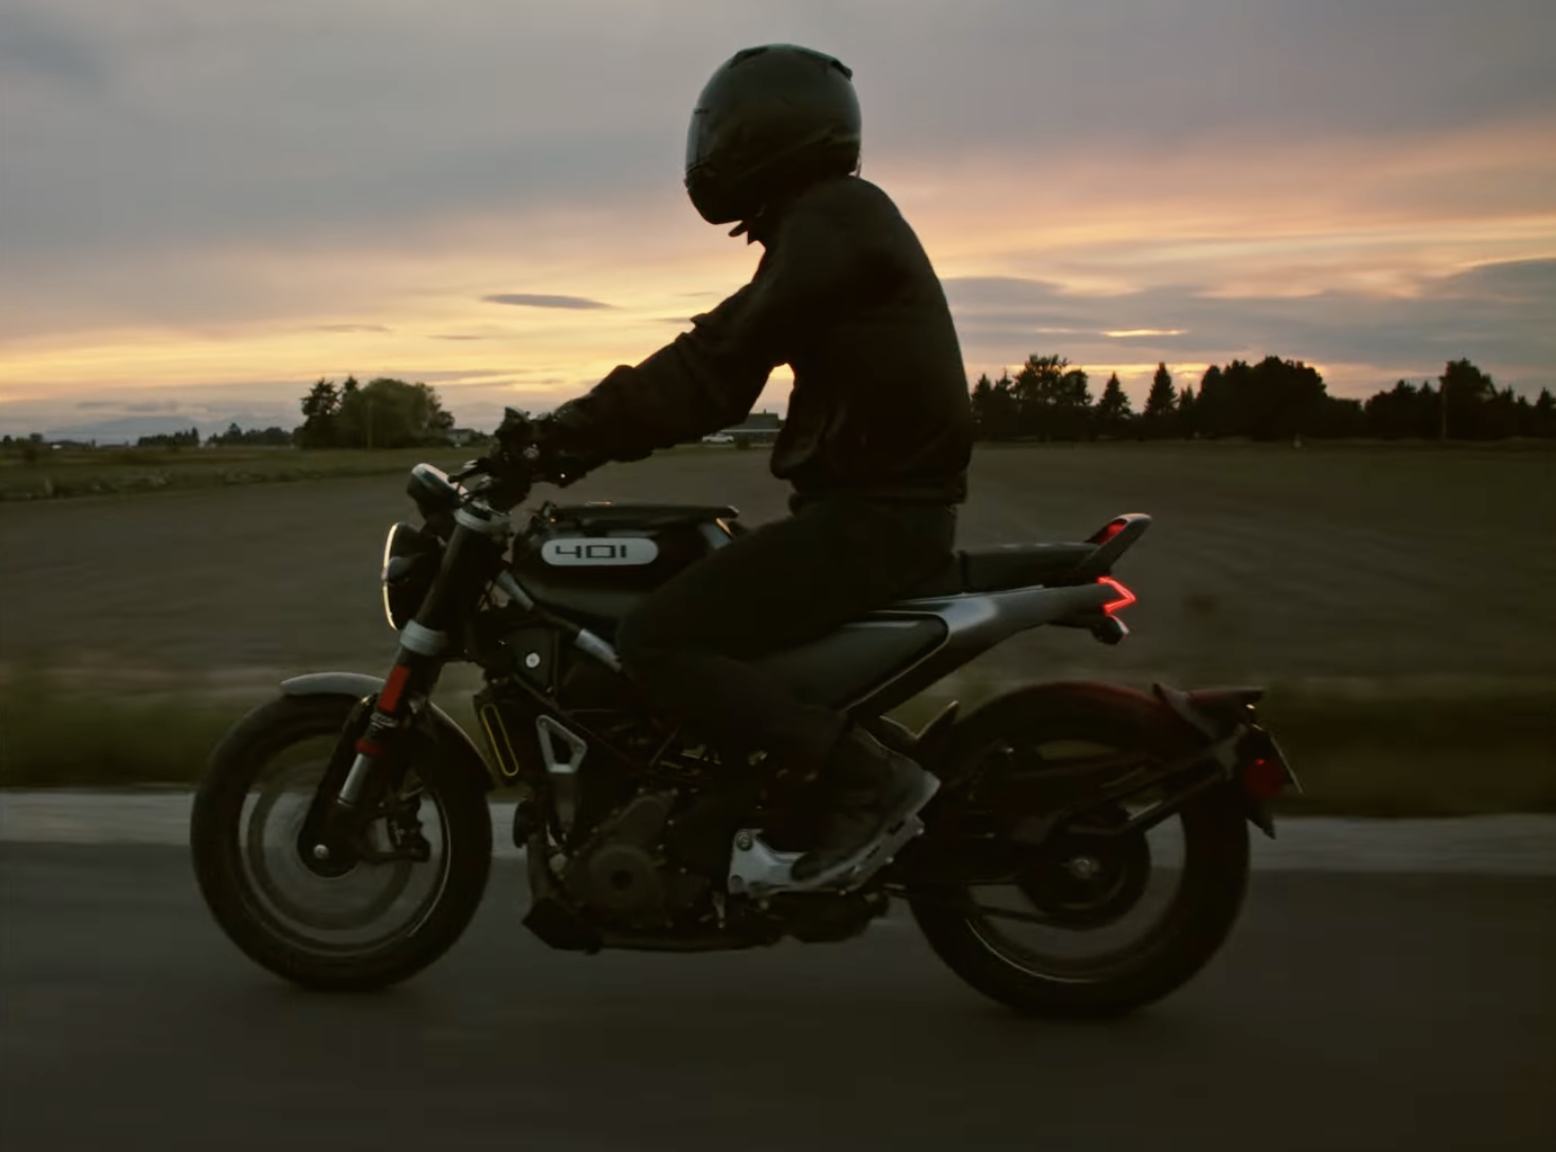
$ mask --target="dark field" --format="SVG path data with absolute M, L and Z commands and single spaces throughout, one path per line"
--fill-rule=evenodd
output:
M 1368 757 L 1367 747 L 1403 740 L 1458 756 L 1504 756 L 1509 739 L 1533 769 L 1555 777 L 1550 717 L 1556 709 L 1556 454 L 1547 449 L 1203 444 L 993 448 L 978 452 L 960 534 L 963 545 L 1082 538 L 1118 512 L 1148 511 L 1156 523 L 1118 570 L 1141 599 L 1126 615 L 1135 635 L 1118 648 L 1101 647 L 1082 634 L 1058 630 L 1019 637 L 977 663 L 954 691 L 974 697 L 1005 680 L 1098 676 L 1143 686 L 1157 676 L 1180 684 L 1246 679 L 1275 686 L 1288 711 L 1342 709 L 1346 731 L 1323 752 Z M 244 702 L 258 698 L 272 675 L 340 666 L 378 672 L 394 650 L 375 592 L 383 533 L 391 521 L 415 515 L 397 475 L 0 506 L 0 665 L 26 681 L 42 665 L 81 670 L 97 683 L 231 686 Z M 685 448 L 636 465 L 609 467 L 563 494 L 566 500 L 617 499 L 733 503 L 753 523 L 783 514 L 786 489 L 767 474 L 767 453 Z
M 347 450 L 303 451 L 291 448 L 251 446 L 226 446 L 218 448 L 149 448 L 45 449 L 30 463 L 19 449 L 0 450 L 0 501 L 21 501 L 162 490 L 227 487 L 233 485 L 355 476 L 402 471 L 427 455 L 441 465 L 456 466 L 462 458 L 459 449 L 410 449 L 367 452 Z
M 1119 569 L 1142 599 L 1127 615 L 1136 635 L 1113 651 L 1072 633 L 1023 637 L 990 658 L 991 667 L 1034 675 L 1083 668 L 1133 675 L 1408 678 L 1556 677 L 1556 452 L 1209 445 L 990 449 L 979 452 L 960 534 L 963 545 L 1082 538 L 1119 511 L 1148 511 L 1157 522 Z M 392 649 L 374 587 L 384 531 L 390 521 L 415 515 L 397 476 L 376 477 L 0 507 L 0 662 L 40 653 L 194 669 L 380 664 Z M 564 493 L 566 500 L 728 501 L 754 522 L 783 514 L 786 489 L 767 475 L 767 454 L 693 449 L 605 469 Z

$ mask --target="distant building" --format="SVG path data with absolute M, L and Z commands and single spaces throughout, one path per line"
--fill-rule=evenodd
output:
M 461 447 L 485 440 L 486 434 L 476 430 L 465 428 L 453 428 L 447 434 L 448 441 L 452 446 Z

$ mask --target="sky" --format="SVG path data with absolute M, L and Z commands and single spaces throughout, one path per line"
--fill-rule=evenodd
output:
M 1547 0 L 568 0 L 135 0 L 0 0 L 0 431 L 298 424 L 298 400 L 315 379 L 388 375 L 433 384 L 461 426 L 493 427 L 506 404 L 540 411 L 585 390 L 617 364 L 639 362 L 751 276 L 760 251 L 699 220 L 681 186 L 686 125 L 698 91 L 721 62 L 743 46 L 784 40 L 831 52 L 853 69 L 864 117 L 863 175 L 889 192 L 921 238 L 947 288 L 970 377 L 1058 353 L 1092 373 L 1095 393 L 1113 370 L 1140 400 L 1159 360 L 1190 385 L 1208 364 L 1277 355 L 1317 365 L 1335 395 L 1362 396 L 1465 356 L 1520 391 L 1556 385 L 1556 7 Z M 788 380 L 780 369 L 758 406 L 782 409 Z

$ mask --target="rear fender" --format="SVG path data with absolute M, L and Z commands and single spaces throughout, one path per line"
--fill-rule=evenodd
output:
M 1153 695 L 1182 721 L 1197 731 L 1213 748 L 1216 758 L 1230 779 L 1242 774 L 1249 819 L 1270 838 L 1275 838 L 1274 820 L 1266 797 L 1258 794 L 1262 790 L 1272 795 L 1288 784 L 1300 791 L 1302 787 L 1275 742 L 1260 724 L 1256 706 L 1265 695 L 1263 688 L 1248 686 L 1224 687 L 1183 691 L 1158 683 L 1153 685 Z M 1274 776 L 1264 779 L 1255 788 L 1252 770 Z
M 429 701 L 423 717 L 424 731 L 435 740 L 440 749 L 459 770 L 479 781 L 484 789 L 490 791 L 494 785 L 494 776 L 473 740 L 447 713 Z M 294 696 L 347 696 L 357 699 L 375 695 L 383 688 L 383 679 L 362 673 L 340 672 L 325 672 L 296 676 L 281 682 L 283 694 Z
M 1114 685 L 1086 682 L 1058 682 L 1030 685 L 998 697 L 957 722 L 952 729 L 950 747 L 936 770 L 947 786 L 942 791 L 953 797 L 975 782 L 976 763 L 981 760 L 989 731 L 999 729 L 1004 715 L 1015 725 L 1033 714 L 1100 713 L 1116 721 L 1122 729 L 1143 734 L 1153 733 L 1163 747 L 1173 749 L 1179 769 L 1198 763 L 1216 762 L 1228 782 L 1236 781 L 1253 757 L 1272 747 L 1266 735 L 1251 720 L 1227 722 L 1214 705 L 1210 708 L 1219 720 L 1204 715 L 1190 703 L 1196 695 L 1157 685 L 1151 695 Z M 1269 836 L 1274 836 L 1273 821 L 1265 803 L 1244 790 L 1246 817 Z M 1210 692 L 1202 699 L 1219 702 L 1221 693 Z M 1083 792 L 1087 781 L 1078 778 L 1074 785 Z M 1239 698 L 1239 708 L 1248 702 Z
M 1153 685 L 1153 694 L 1183 720 L 1213 741 L 1220 740 L 1241 725 L 1255 722 L 1255 706 L 1264 697 L 1264 689 L 1257 687 L 1230 687 L 1183 691 L 1158 683 Z

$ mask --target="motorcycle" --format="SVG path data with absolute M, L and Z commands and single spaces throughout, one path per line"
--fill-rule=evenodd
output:
M 1247 881 L 1250 822 L 1274 836 L 1269 802 L 1297 779 L 1257 715 L 1260 688 L 1137 691 L 1094 682 L 1032 683 L 1006 691 L 965 715 L 954 702 L 916 731 L 887 715 L 1008 638 L 1039 626 L 1074 628 L 1112 646 L 1129 634 L 1120 614 L 1136 599 L 1112 570 L 1152 523 L 1147 514 L 1120 515 L 1083 541 L 960 550 L 923 588 L 822 638 L 767 657 L 762 664 L 807 700 L 839 709 L 936 775 L 942 784 L 923 812 L 890 831 L 864 866 L 824 889 L 806 888 L 789 874 L 813 831 L 814 767 L 720 748 L 680 721 L 644 706 L 610 643 L 615 625 L 642 595 L 745 530 L 731 506 L 543 503 L 515 526 L 512 512 L 544 477 L 535 446 L 520 444 L 451 476 L 425 463 L 412 468 L 406 488 L 421 518 L 392 525 L 384 545 L 380 594 L 399 648 L 384 678 L 338 671 L 297 676 L 229 729 L 212 753 L 192 807 L 191 848 L 198 885 L 218 925 L 251 960 L 295 984 L 322 989 L 373 989 L 405 980 L 432 964 L 460 938 L 482 900 L 492 863 L 492 792 L 513 798 L 512 840 L 524 857 L 531 902 L 522 924 L 552 948 L 588 953 L 614 948 L 686 952 L 851 940 L 903 902 L 935 953 L 974 989 L 1023 1013 L 1067 1017 L 1120 1015 L 1168 995 L 1196 974 L 1221 947 L 1240 911 Z M 457 660 L 482 670 L 472 707 L 484 749 L 432 699 L 442 671 Z M 1171 827 L 1180 839 L 1165 857 L 1154 839 Z

